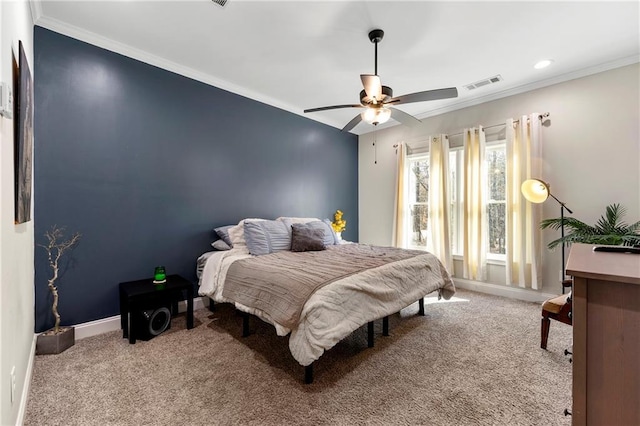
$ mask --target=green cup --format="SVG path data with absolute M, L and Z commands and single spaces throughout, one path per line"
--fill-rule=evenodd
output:
M 164 282 L 166 279 L 166 274 L 165 267 L 163 266 L 159 266 L 155 268 L 154 275 L 154 281 L 159 282 Z

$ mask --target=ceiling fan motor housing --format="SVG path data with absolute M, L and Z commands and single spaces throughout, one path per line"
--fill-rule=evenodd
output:
M 382 99 L 376 101 L 379 104 L 383 104 L 389 102 L 393 97 L 393 91 L 390 87 L 386 86 L 382 86 Z M 363 106 L 370 106 L 373 104 L 373 100 L 368 97 L 365 90 L 360 91 L 360 101 Z

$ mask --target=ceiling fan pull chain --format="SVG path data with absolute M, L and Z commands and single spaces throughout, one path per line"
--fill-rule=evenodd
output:
M 374 151 L 374 164 L 377 164 L 377 147 L 376 143 L 377 127 L 374 127 L 374 139 L 373 143 Z M 376 126 L 375 123 L 374 126 Z

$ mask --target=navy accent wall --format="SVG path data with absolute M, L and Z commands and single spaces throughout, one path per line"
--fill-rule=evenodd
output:
M 330 217 L 337 208 L 343 210 L 348 223 L 344 238 L 358 241 L 357 137 L 311 120 L 193 80 L 36 26 L 34 36 L 35 129 L 34 166 L 36 244 L 44 242 L 43 234 L 54 224 L 66 227 L 68 234 L 78 231 L 83 237 L 67 261 L 59 282 L 61 323 L 68 325 L 119 315 L 118 282 L 151 277 L 155 265 L 165 265 L 169 274 L 178 273 L 196 283 L 196 258 L 211 248 L 214 226 L 233 224 L 246 217 L 275 218 L 279 216 Z M 50 272 L 43 248 L 36 247 L 36 333 L 53 326 L 47 280 Z

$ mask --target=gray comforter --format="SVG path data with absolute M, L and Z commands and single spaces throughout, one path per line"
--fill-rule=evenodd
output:
M 345 244 L 334 246 L 328 246 L 327 250 L 301 253 L 286 251 L 236 261 L 230 266 L 227 274 L 223 292 L 225 298 L 238 302 L 245 306 L 265 312 L 278 323 L 290 329 L 296 328 L 303 308 L 308 299 L 319 289 L 333 282 L 367 270 L 371 270 L 390 263 L 425 255 L 425 251 L 408 250 L 389 247 L 381 247 L 362 244 Z M 431 263 L 421 263 L 420 268 L 430 269 L 440 265 Z M 434 274 L 448 276 L 445 271 L 437 270 Z M 407 278 L 413 275 L 408 273 Z

